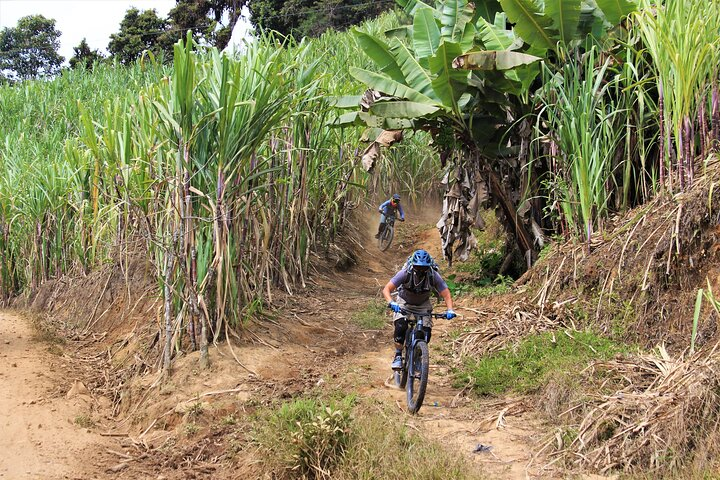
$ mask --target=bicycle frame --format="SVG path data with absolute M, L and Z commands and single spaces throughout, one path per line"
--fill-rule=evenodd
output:
M 429 318 L 445 318 L 445 314 L 435 314 L 428 312 L 413 312 L 402 309 L 401 312 L 405 317 L 408 323 L 408 327 L 405 336 L 404 347 L 405 353 L 401 370 L 395 372 L 395 383 L 399 387 L 407 390 L 408 408 L 411 414 L 417 413 L 422 404 L 428 380 L 429 358 L 428 340 L 425 329 Z M 420 355 L 416 360 L 415 355 Z

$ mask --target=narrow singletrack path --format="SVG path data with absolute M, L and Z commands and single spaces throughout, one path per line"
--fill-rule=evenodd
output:
M 70 479 L 93 478 L 92 472 L 87 471 L 87 458 L 83 453 L 86 448 L 103 442 L 103 438 L 76 424 L 82 424 L 84 403 L 92 400 L 86 394 L 67 399 L 65 393 L 70 387 L 59 382 L 65 373 L 63 358 L 49 352 L 43 343 L 35 339 L 33 329 L 26 318 L 7 312 L 0 311 L 0 363 L 3 367 L 0 371 L 0 474 L 1 479 Z

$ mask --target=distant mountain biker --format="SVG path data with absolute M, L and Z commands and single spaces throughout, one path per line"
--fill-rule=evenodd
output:
M 392 366 L 392 370 L 400 370 L 402 366 L 402 348 L 408 326 L 407 319 L 402 310 L 418 313 L 431 313 L 433 308 L 430 298 L 433 291 L 443 298 L 447 307 L 446 318 L 452 320 L 456 315 L 452 308 L 453 304 L 450 291 L 442 278 L 436 269 L 436 264 L 427 251 L 421 249 L 414 252 L 403 269 L 396 273 L 383 289 L 382 293 L 388 303 L 388 308 L 394 311 L 394 332 L 395 352 Z M 430 339 L 432 325 L 429 318 L 424 325 L 428 343 Z M 398 293 L 398 300 L 393 302 L 391 293 L 397 289 Z
M 379 239 L 385 227 L 387 217 L 392 216 L 396 216 L 396 212 L 400 212 L 399 220 L 405 222 L 403 207 L 400 204 L 400 194 L 395 193 L 390 199 L 381 204 L 378 208 L 379 213 L 381 213 L 380 222 L 378 229 L 378 233 L 374 236 Z

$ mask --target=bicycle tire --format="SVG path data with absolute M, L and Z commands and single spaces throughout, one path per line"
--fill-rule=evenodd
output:
M 389 225 L 388 224 L 385 228 L 378 241 L 378 248 L 382 251 L 386 251 L 390 246 L 392 242 L 394 235 L 394 227 Z
M 407 354 L 403 360 L 403 364 L 401 370 L 395 370 L 393 373 L 394 381 L 396 386 L 401 389 L 405 389 L 407 381 L 408 375 Z
M 422 405 L 426 391 L 429 373 L 429 349 L 427 343 L 422 340 L 418 340 L 415 344 L 412 354 L 412 359 L 413 365 L 408 365 L 408 370 L 410 370 L 407 381 L 407 403 L 410 414 L 416 414 Z

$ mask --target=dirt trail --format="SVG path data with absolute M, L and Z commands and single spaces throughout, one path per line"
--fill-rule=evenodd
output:
M 102 437 L 76 425 L 75 420 L 83 415 L 84 400 L 79 397 L 67 399 L 63 393 L 64 389 L 56 387 L 58 378 L 64 373 L 61 357 L 50 354 L 44 346 L 33 339 L 33 330 L 26 319 L 8 312 L 0 312 L 0 356 L 3 367 L 0 373 L 0 461 L 0 478 L 13 479 L 74 479 L 89 478 L 94 474 L 84 469 L 80 473 L 76 467 L 86 462 L 83 452 L 87 447 L 103 443 Z
M 453 387 L 448 355 L 450 332 L 463 326 L 463 318 L 451 322 L 438 319 L 434 321 L 433 336 L 430 344 L 431 362 L 427 392 L 423 406 L 417 415 L 399 417 L 408 427 L 421 431 L 430 438 L 439 440 L 459 454 L 471 459 L 485 474 L 499 479 L 555 478 L 556 472 L 542 469 L 543 461 L 532 457 L 544 437 L 539 421 L 520 404 L 511 400 L 471 401 L 464 397 L 460 389 Z M 409 215 L 409 221 L 399 227 L 397 241 L 385 254 L 376 252 L 372 241 L 365 239 L 366 251 L 361 256 L 359 264 L 350 275 L 352 286 L 336 279 L 331 287 L 339 293 L 352 291 L 351 299 L 356 301 L 355 309 L 359 309 L 370 300 L 382 298 L 378 291 L 403 263 L 409 254 L 416 248 L 425 248 L 436 258 L 441 258 L 439 234 L 427 214 Z M 375 348 L 350 357 L 350 364 L 345 375 L 353 376 L 357 394 L 397 404 L 399 413 L 406 410 L 406 393 L 394 386 L 390 366 L 393 348 L 391 338 L 392 332 L 391 319 L 388 315 L 388 325 L 374 337 Z M 490 451 L 474 454 L 473 450 L 481 444 L 491 447 Z M 457 311 L 463 314 L 462 301 L 456 300 Z M 437 311 L 443 310 L 445 305 L 437 305 Z

